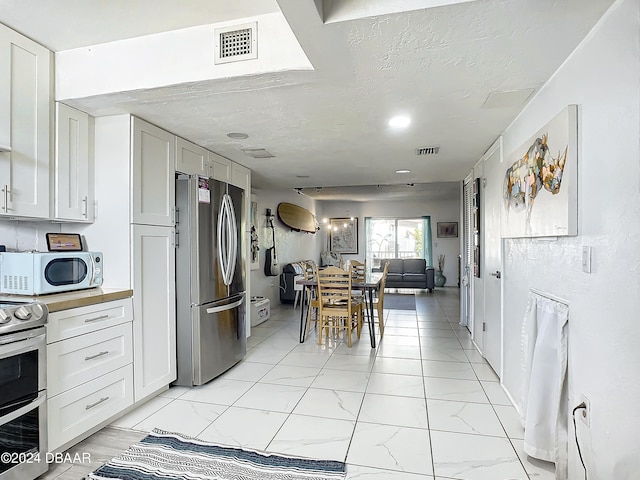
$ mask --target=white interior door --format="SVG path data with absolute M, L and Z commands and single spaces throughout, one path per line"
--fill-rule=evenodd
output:
M 502 334 L 502 250 L 501 227 L 502 199 L 502 189 L 504 174 L 502 163 L 502 137 L 500 137 L 486 154 L 484 158 L 484 177 L 485 181 L 484 196 L 483 220 L 484 259 L 484 356 L 497 374 L 501 376 Z

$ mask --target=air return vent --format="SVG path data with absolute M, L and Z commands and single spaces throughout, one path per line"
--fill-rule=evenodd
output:
M 269 152 L 265 149 L 261 148 L 252 148 L 250 149 L 242 149 L 243 153 L 254 158 L 274 158 L 274 155 Z
M 438 154 L 440 146 L 428 146 L 426 147 L 420 147 L 416 148 L 416 156 L 434 155 Z
M 215 36 L 215 64 L 219 64 L 252 59 L 257 59 L 257 21 L 251 23 L 222 28 L 214 30 Z

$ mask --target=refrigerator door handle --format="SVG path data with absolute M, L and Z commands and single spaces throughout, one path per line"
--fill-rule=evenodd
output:
M 225 248 L 226 246 L 225 255 L 225 270 L 226 274 L 224 280 L 225 285 L 229 285 L 230 264 L 231 252 L 231 241 L 229 221 L 229 209 L 228 194 L 225 194 L 223 198 L 223 207 L 225 211 L 224 225 L 225 233 Z
M 218 216 L 217 233 L 217 245 L 219 265 L 222 270 L 222 274 L 223 280 L 226 284 L 227 271 L 226 273 L 226 260 L 224 257 L 224 252 L 222 246 L 223 242 L 222 241 L 223 228 L 225 221 L 224 222 L 225 210 L 225 203 L 223 198 L 223 200 L 220 211 Z
M 237 221 L 235 216 L 235 212 L 231 196 L 228 197 L 229 211 L 229 225 L 231 241 L 231 252 L 229 256 L 230 271 L 229 272 L 229 284 L 231 284 L 233 280 L 235 274 L 237 254 L 238 241 L 237 232 Z
M 208 313 L 216 313 L 224 311 L 233 309 L 241 305 L 244 301 L 244 297 L 243 297 L 237 301 L 230 304 L 223 305 L 215 307 L 207 308 L 206 311 Z

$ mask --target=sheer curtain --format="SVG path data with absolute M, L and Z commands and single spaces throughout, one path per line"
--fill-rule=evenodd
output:
M 416 228 L 417 232 L 411 238 L 415 239 L 415 244 L 416 248 L 415 255 L 420 255 L 425 259 L 428 266 L 433 266 L 432 249 L 432 236 L 430 216 L 424 216 L 410 219 L 393 218 L 389 217 L 379 218 L 365 217 L 365 257 L 368 269 L 379 267 L 380 258 L 376 258 L 377 251 L 377 257 L 386 258 L 391 258 L 388 251 L 382 252 L 374 248 L 376 244 L 374 237 L 374 224 L 376 221 L 394 225 L 392 238 L 389 241 L 394 248 L 393 257 L 398 256 L 398 237 L 397 239 L 398 224 L 404 220 L 413 221 L 416 227 L 420 226 L 420 217 L 422 220 L 421 228 Z
M 371 243 L 372 233 L 371 221 L 371 217 L 365 217 L 365 255 L 367 270 L 371 270 L 373 266 L 373 251 Z
M 431 227 L 430 216 L 423 216 L 423 257 L 425 258 L 427 266 L 433 266 L 432 251 L 432 234 Z
M 567 362 L 569 305 L 554 298 L 530 290 L 527 308 L 522 328 L 521 347 L 521 370 L 523 374 L 519 408 L 525 432 L 523 449 L 528 455 L 545 461 L 554 462 L 556 466 L 556 479 L 566 479 L 568 464 L 568 425 L 569 417 L 567 405 Z

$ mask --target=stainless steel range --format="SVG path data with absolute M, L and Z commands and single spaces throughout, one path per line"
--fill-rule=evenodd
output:
M 49 312 L 46 305 L 40 302 L 11 302 L 0 301 L 0 480 L 32 480 L 48 470 L 46 459 L 47 444 L 46 413 L 46 347 L 45 326 Z

